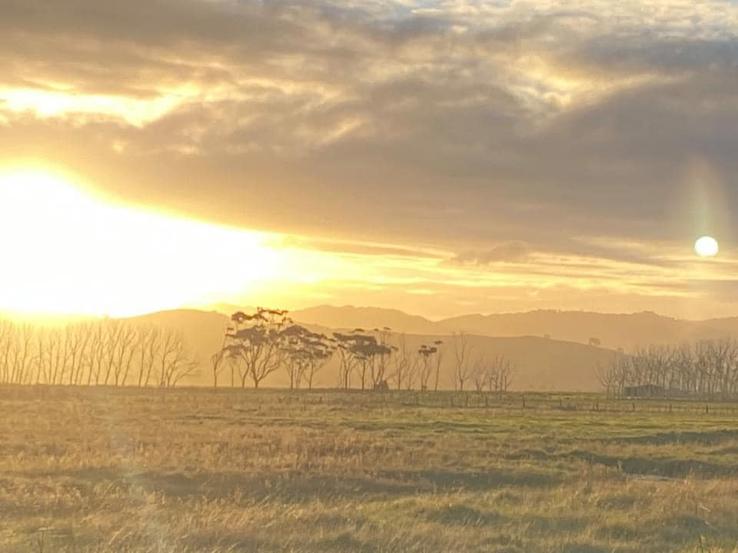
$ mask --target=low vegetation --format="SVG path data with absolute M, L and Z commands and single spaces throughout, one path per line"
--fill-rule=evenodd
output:
M 127 386 L 173 388 L 183 379 L 194 372 L 199 362 L 190 351 L 182 333 L 166 328 L 108 319 L 67 325 L 59 328 L 19 324 L 0 320 L 0 384 L 33 385 L 41 384 L 87 386 Z
M 738 550 L 738 406 L 728 403 L 701 404 L 688 401 L 617 401 L 594 395 L 527 395 L 480 392 L 393 392 L 118 388 L 108 387 L 14 387 L 0 388 L 0 550 L 7 553 L 76 552 L 181 553 L 272 552 L 500 552 L 512 553 L 697 552 L 728 553 Z
M 652 346 L 645 348 L 639 348 L 627 355 L 621 354 L 615 357 L 611 365 L 604 368 L 598 368 L 598 377 L 606 393 L 611 396 L 625 396 L 700 397 L 706 400 L 738 398 L 738 341 L 731 339 L 703 340 L 693 343 L 687 343 L 677 346 Z

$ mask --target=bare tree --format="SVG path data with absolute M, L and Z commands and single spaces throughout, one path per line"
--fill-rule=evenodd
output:
M 117 329 L 117 339 L 112 345 L 113 349 L 112 353 L 113 361 L 113 384 L 116 386 L 124 386 L 127 380 L 137 347 L 138 335 L 138 329 L 129 324 L 120 324 Z
M 614 397 L 618 395 L 618 371 L 615 363 L 603 366 L 598 363 L 598 364 L 595 370 L 597 378 L 600 384 L 608 397 Z
M 81 374 L 85 364 L 86 356 L 85 354 L 88 348 L 90 337 L 89 326 L 85 324 L 80 325 L 74 325 L 67 328 L 69 344 L 69 385 L 78 385 L 81 378 Z
M 213 379 L 213 387 L 216 388 L 218 387 L 218 378 L 219 374 L 222 369 L 230 359 L 228 355 L 226 350 L 222 348 L 217 352 L 211 356 L 210 360 Z
M 463 391 L 465 383 L 468 380 L 471 369 L 470 357 L 472 351 L 472 347 L 469 341 L 469 336 L 464 332 L 453 334 L 452 342 L 454 362 L 454 373 L 456 386 L 459 391 Z
M 397 344 L 395 347 L 395 354 L 392 358 L 393 371 L 390 377 L 395 384 L 398 390 L 403 389 L 403 384 L 408 380 L 413 362 L 412 353 L 407 343 L 407 338 L 405 334 L 400 334 L 397 338 Z
M 183 379 L 193 373 L 198 364 L 197 360 L 188 352 L 181 333 L 170 330 L 164 332 L 162 343 L 163 345 L 161 350 L 159 383 L 160 387 L 167 388 L 173 388 Z
M 26 325 L 18 329 L 20 330 L 16 348 L 14 349 L 13 362 L 13 382 L 20 384 L 30 384 L 31 378 L 33 331 L 30 326 Z
M 488 385 L 490 377 L 490 373 L 488 364 L 484 355 L 479 355 L 474 361 L 472 365 L 471 378 L 477 392 L 482 393 Z
M 691 344 L 683 344 L 676 346 L 653 346 L 637 349 L 630 355 L 619 354 L 610 365 L 604 368 L 598 367 L 597 373 L 603 388 L 610 395 L 620 396 L 627 395 L 658 395 L 664 397 L 679 395 L 695 395 L 706 399 L 734 397 L 738 389 L 738 343 L 734 340 L 704 340 Z
M 514 370 L 514 366 L 511 361 L 502 355 L 497 355 L 488 366 L 488 385 L 491 392 L 502 394 L 508 391 L 511 384 Z
M 14 348 L 16 337 L 16 329 L 14 325 L 7 321 L 0 321 L 0 382 L 5 384 L 10 383 L 11 367 L 11 355 Z
M 151 383 L 154 369 L 157 364 L 157 360 L 162 349 L 162 329 L 151 327 L 145 331 L 142 341 L 141 349 L 139 351 L 140 358 L 139 359 L 138 385 L 146 387 Z
M 20 384 L 81 385 L 104 385 L 127 386 L 131 375 L 138 373 L 135 383 L 141 386 L 156 384 L 165 387 L 172 387 L 193 371 L 197 364 L 187 351 L 183 336 L 178 332 L 120 321 L 105 320 L 54 328 L 23 326 L 0 322 L 0 382 Z

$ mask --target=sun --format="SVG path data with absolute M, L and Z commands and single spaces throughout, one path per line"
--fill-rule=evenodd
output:
M 0 312 L 22 315 L 124 316 L 207 303 L 246 293 L 267 285 L 284 271 L 285 255 L 271 246 L 270 234 L 226 227 L 117 203 L 92 192 L 93 188 L 74 184 L 73 178 L 49 171 L 24 169 L 0 172 Z
M 702 236 L 696 240 L 694 248 L 697 255 L 704 258 L 715 257 L 719 252 L 719 245 L 717 240 L 710 236 Z

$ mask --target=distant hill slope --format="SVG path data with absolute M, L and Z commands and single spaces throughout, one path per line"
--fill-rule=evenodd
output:
M 293 318 L 299 322 L 333 328 L 373 328 L 390 327 L 394 332 L 434 335 L 447 335 L 458 332 L 497 337 L 536 336 L 587 344 L 592 337 L 598 339 L 602 346 L 616 350 L 620 348 L 627 350 L 652 344 L 671 344 L 687 341 L 728 337 L 738 337 L 738 318 L 730 318 L 695 321 L 682 320 L 647 312 L 628 314 L 543 310 L 527 312 L 486 315 L 467 315 L 435 321 L 396 310 L 367 307 L 338 307 L 323 306 L 292 312 Z
M 699 323 L 696 323 L 708 328 L 713 332 L 727 336 L 738 337 L 738 317 L 731 317 L 727 318 L 710 319 Z
M 529 336 L 513 337 L 491 337 L 470 335 L 469 340 L 471 350 L 470 357 L 473 359 L 481 355 L 490 360 L 499 355 L 503 355 L 515 365 L 515 372 L 512 383 L 512 389 L 528 391 L 599 391 L 601 387 L 596 375 L 596 367 L 608 365 L 614 358 L 617 352 L 611 350 L 575 343 Z M 442 336 L 444 352 L 441 379 L 441 387 L 451 390 L 454 386 L 454 361 L 452 337 Z M 421 344 L 438 340 L 440 336 L 424 336 L 408 335 L 408 345 L 417 347 Z M 467 389 L 473 389 L 473 384 L 470 380 L 467 384 Z
M 630 314 L 618 314 L 566 311 L 533 311 L 525 313 L 482 315 L 469 315 L 444 320 L 438 323 L 448 331 L 464 331 L 478 334 L 500 336 L 533 335 L 543 336 L 548 335 L 552 338 L 583 343 L 588 343 L 591 338 L 597 338 L 603 346 L 615 349 L 620 348 L 629 350 L 640 345 L 680 343 L 679 342 L 721 337 L 738 334 L 738 322 L 730 319 L 723 320 L 721 325 L 715 321 L 686 321 L 663 316 L 650 312 Z
M 290 314 L 293 319 L 304 324 L 312 324 L 328 328 L 343 329 L 352 329 L 356 328 L 371 329 L 387 327 L 397 332 L 417 334 L 438 334 L 441 330 L 437 324 L 421 316 L 410 315 L 399 310 L 368 307 L 361 307 L 345 306 L 341 307 L 329 306 L 319 306 L 306 309 L 293 311 Z
M 469 336 L 473 355 L 483 355 L 489 359 L 497 355 L 504 355 L 516 365 L 516 373 L 513 380 L 513 388 L 519 390 L 592 391 L 599 389 L 594 368 L 608 363 L 615 355 L 615 351 L 568 342 L 529 336 L 508 337 Z M 190 384 L 210 385 L 209 358 L 221 347 L 224 331 L 228 323 L 228 317 L 221 313 L 192 310 L 174 310 L 128 319 L 132 321 L 181 331 L 191 349 L 199 358 L 201 366 L 197 377 L 190 380 Z M 446 348 L 440 381 L 442 388 L 453 388 L 453 369 L 450 336 L 441 336 Z M 330 387 L 335 386 L 337 379 L 337 362 L 335 359 L 321 371 L 315 385 Z M 435 334 L 415 334 L 407 332 L 408 347 L 416 349 L 423 343 L 429 343 L 440 338 Z M 330 318 L 315 319 L 310 316 L 311 311 L 307 309 L 307 316 L 298 312 L 293 314 L 297 320 L 306 324 L 320 321 L 321 326 L 329 326 Z M 282 372 L 274 374 L 266 385 L 283 386 L 288 382 Z M 377 324 L 342 324 L 342 328 L 358 326 L 369 328 L 376 326 L 388 326 L 379 318 L 369 321 Z M 228 375 L 221 377 L 221 382 L 228 382 Z M 421 318 L 412 324 L 424 325 Z M 303 316 L 313 319 L 309 321 L 303 320 Z M 375 310 L 377 317 L 382 314 Z M 469 381 L 468 388 L 474 385 Z M 348 320 L 353 323 L 359 320 Z
M 182 333 L 190 350 L 198 359 L 202 367 L 201 372 L 207 373 L 210 358 L 222 345 L 225 331 L 230 318 L 220 313 L 183 309 L 158 312 L 128 319 L 127 320 L 137 323 L 146 324 L 162 328 L 172 329 Z

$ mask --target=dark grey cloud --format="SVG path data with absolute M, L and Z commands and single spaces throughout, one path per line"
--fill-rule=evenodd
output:
M 532 274 L 537 268 L 541 270 L 541 274 L 550 274 L 553 269 L 559 276 L 565 272 L 569 276 L 583 278 L 598 276 L 605 279 L 605 272 L 609 272 L 611 278 L 622 278 L 627 275 L 622 273 L 629 271 L 628 266 L 675 269 L 681 265 L 683 261 L 656 254 L 647 254 L 633 246 L 602 243 L 594 243 L 572 239 L 560 239 L 555 245 L 543 250 L 536 250 L 527 242 L 515 241 L 498 244 L 488 249 L 464 251 L 456 255 L 450 260 L 450 264 L 480 266 L 489 266 L 496 271 L 500 270 L 500 264 L 512 263 L 516 264 L 525 263 L 531 264 L 525 269 L 526 274 Z M 609 262 L 624 264 L 617 269 L 602 267 Z

